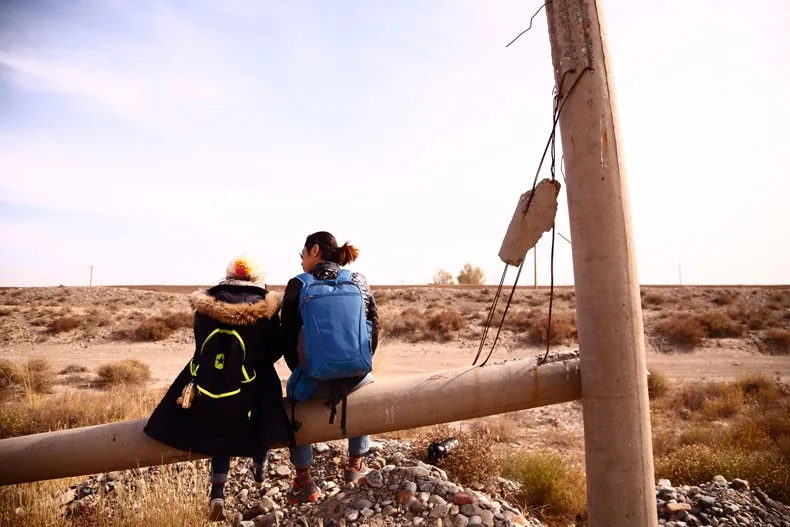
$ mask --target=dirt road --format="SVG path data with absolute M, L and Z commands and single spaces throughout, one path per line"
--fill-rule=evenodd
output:
M 47 357 L 58 371 L 71 364 L 84 365 L 94 372 L 101 364 L 127 358 L 136 358 L 150 365 L 154 386 L 167 386 L 191 357 L 192 349 L 190 339 L 186 337 L 175 341 L 149 343 L 49 344 L 16 344 L 0 349 L 0 357 L 16 361 L 34 357 Z M 759 354 L 742 348 L 722 346 L 698 349 L 688 353 L 664 353 L 648 350 L 648 364 L 658 366 L 665 370 L 671 379 L 679 381 L 731 380 L 746 372 L 755 371 L 790 382 L 790 356 L 772 356 Z M 392 342 L 383 345 L 375 356 L 374 373 L 388 377 L 471 365 L 477 350 L 476 344 L 411 344 Z M 521 348 L 508 351 L 497 350 L 492 360 L 532 357 L 541 352 L 537 349 Z M 288 369 L 281 359 L 276 366 L 282 378 L 288 378 Z

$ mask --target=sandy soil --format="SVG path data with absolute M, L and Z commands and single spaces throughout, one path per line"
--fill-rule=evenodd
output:
M 153 385 L 161 387 L 168 385 L 189 360 L 194 349 L 187 336 L 178 340 L 155 343 L 24 343 L 7 345 L 0 349 L 0 358 L 16 361 L 34 357 L 44 357 L 51 360 L 56 370 L 72 364 L 84 365 L 94 372 L 101 364 L 127 358 L 136 358 L 150 365 Z M 758 371 L 772 377 L 779 376 L 783 382 L 790 382 L 790 356 L 772 356 L 746 350 L 734 344 L 729 346 L 724 342 L 685 353 L 666 353 L 648 350 L 648 365 L 656 365 L 665 370 L 671 379 L 678 381 L 707 380 L 733 380 L 745 372 Z M 471 365 L 477 351 L 476 344 L 444 344 L 424 343 L 414 344 L 391 342 L 382 345 L 375 357 L 375 374 L 388 377 L 467 366 Z M 506 351 L 496 350 L 492 360 L 531 357 L 540 353 L 537 349 L 520 348 Z M 276 366 L 282 378 L 287 378 L 289 370 L 281 359 Z

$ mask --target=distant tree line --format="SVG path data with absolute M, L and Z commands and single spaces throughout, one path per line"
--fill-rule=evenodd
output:
M 437 285 L 449 285 L 454 283 L 456 279 L 458 284 L 465 285 L 482 285 L 485 281 L 485 277 L 483 271 L 478 267 L 473 267 L 470 263 L 466 263 L 455 279 L 452 274 L 443 269 L 441 269 L 434 274 L 432 284 Z

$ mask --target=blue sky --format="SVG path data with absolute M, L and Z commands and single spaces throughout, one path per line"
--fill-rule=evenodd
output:
M 349 2 L 167 1 L 76 0 L 72 2 L 5 1 L 0 12 L 0 285 L 85 285 L 92 264 L 96 284 L 209 283 L 221 278 L 226 263 L 235 253 L 250 252 L 266 265 L 271 283 L 283 283 L 300 269 L 297 255 L 307 233 L 326 229 L 358 245 L 362 253 L 356 266 L 374 283 L 426 283 L 440 266 L 456 273 L 466 261 L 482 266 L 493 283 L 502 269 L 496 255 L 519 194 L 528 189 L 549 129 L 553 80 L 544 14 L 536 16 L 534 29 L 506 48 L 541 3 L 460 1 Z M 685 283 L 790 283 L 790 214 L 787 209 L 790 185 L 784 158 L 790 75 L 784 65 L 790 63 L 790 6 L 784 0 L 762 0 L 758 10 L 730 1 L 638 3 L 608 0 L 605 12 L 632 208 L 640 279 L 644 283 L 677 283 L 680 262 Z M 558 283 L 572 283 L 571 246 L 557 239 L 556 272 Z M 539 281 L 547 284 L 549 243 L 546 237 L 538 245 Z M 561 233 L 570 235 L 564 198 L 556 222 Z

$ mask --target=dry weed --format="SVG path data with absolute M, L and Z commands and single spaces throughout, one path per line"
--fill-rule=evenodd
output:
M 714 338 L 724 338 L 739 337 L 743 335 L 744 331 L 743 327 L 735 321 L 726 313 L 719 311 L 709 311 L 697 315 L 697 319 L 705 328 L 707 332 L 707 337 Z
M 416 308 L 410 307 L 401 311 L 399 315 L 389 313 L 381 318 L 382 333 L 386 336 L 413 342 L 419 340 L 421 334 L 425 327 L 424 313 Z
M 7 360 L 0 360 L 0 400 L 5 400 L 18 395 L 23 395 L 33 402 L 41 394 L 50 392 L 55 383 L 55 376 L 50 363 L 47 359 L 39 358 L 31 358 L 24 364 L 15 364 Z
M 455 337 L 458 331 L 465 326 L 465 320 L 456 309 L 445 309 L 431 316 L 428 320 L 426 328 L 427 334 L 437 341 L 448 341 Z
M 659 308 L 666 303 L 667 300 L 665 296 L 659 293 L 650 292 L 646 294 L 643 290 L 642 295 L 642 308 Z
M 129 385 L 138 385 L 143 384 L 149 380 L 151 376 L 149 366 L 135 359 L 127 359 L 103 365 L 97 371 L 100 384 L 106 386 Z
M 665 338 L 671 343 L 684 346 L 695 346 L 700 344 L 706 335 L 706 329 L 696 317 L 683 313 L 674 313 L 659 322 L 656 326 L 656 332 Z
M 474 425 L 468 429 L 458 430 L 446 424 L 441 424 L 430 428 L 418 435 L 412 443 L 414 456 L 428 463 L 432 463 L 446 471 L 452 480 L 468 486 L 477 483 L 486 485 L 492 482 L 499 474 L 499 461 L 493 453 L 493 441 L 482 425 Z M 432 442 L 445 440 L 450 437 L 456 437 L 459 442 L 458 446 L 451 451 L 450 455 L 435 462 L 427 458 L 428 447 Z
M 0 438 L 11 437 L 51 431 L 148 417 L 161 399 L 163 391 L 137 390 L 121 387 L 105 391 L 82 391 L 43 398 L 32 404 L 28 402 L 11 402 L 5 403 L 0 414 Z
M 651 400 L 657 399 L 662 397 L 670 390 L 670 381 L 665 371 L 659 368 L 653 367 L 648 368 L 649 375 L 647 380 L 648 386 L 648 395 Z
M 548 315 L 541 315 L 537 317 L 527 334 L 529 341 L 535 344 L 546 344 L 549 339 L 551 344 L 564 344 L 573 341 L 577 338 L 577 331 L 574 317 L 571 313 L 563 312 L 552 313 L 551 324 L 551 333 L 549 338 Z
M 767 344 L 770 350 L 780 353 L 790 353 L 790 330 L 774 328 L 766 330 L 762 335 L 763 342 Z
M 58 373 L 62 375 L 83 373 L 88 371 L 88 368 L 86 366 L 71 364 L 66 367 Z
M 682 446 L 667 456 L 656 460 L 656 478 L 669 478 L 675 484 L 697 485 L 701 482 L 711 481 L 714 476 L 721 475 L 728 479 L 741 478 L 748 480 L 752 485 L 758 486 L 774 498 L 784 502 L 790 501 L 790 466 L 775 452 L 750 451 L 742 449 L 713 447 L 700 444 Z
M 536 322 L 536 317 L 531 311 L 521 310 L 515 310 L 509 312 L 506 318 L 504 327 L 517 332 L 529 331 Z
M 75 317 L 71 316 L 63 316 L 52 321 L 48 324 L 47 331 L 48 333 L 53 334 L 75 330 L 81 326 L 81 321 Z
M 586 511 L 586 495 L 585 476 L 582 470 L 571 467 L 562 456 L 545 450 L 533 452 L 521 452 L 505 458 L 502 463 L 504 477 L 520 483 L 521 487 L 516 499 L 522 507 L 537 513 L 546 520 L 559 519 L 571 521 L 579 514 L 584 515 Z
M 188 312 L 174 312 L 164 311 L 159 316 L 144 318 L 137 327 L 133 327 L 129 326 L 116 329 L 110 336 L 114 340 L 149 341 L 160 341 L 166 339 L 179 329 L 187 329 L 192 327 L 193 323 L 193 316 Z M 134 313 L 129 315 L 130 318 L 135 319 L 139 317 L 140 313 Z

